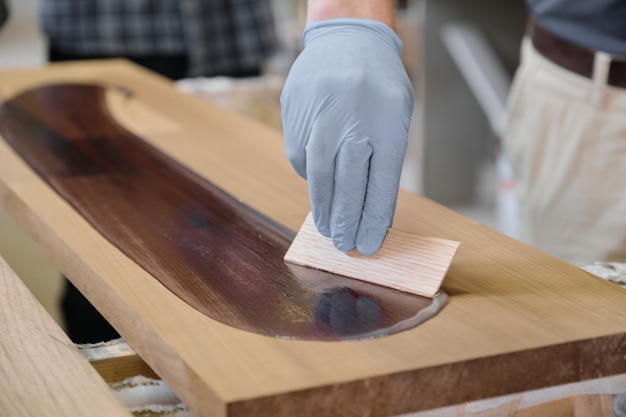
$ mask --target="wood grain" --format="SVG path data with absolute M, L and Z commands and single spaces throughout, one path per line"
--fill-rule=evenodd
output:
M 131 417 L 130 412 L 115 396 L 107 384 L 81 355 L 67 336 L 48 314 L 0 256 L 0 343 L 0 416 L 20 417 L 115 416 Z
M 0 203 L 33 238 L 43 246 L 58 266 L 119 331 L 131 346 L 198 416 L 376 416 L 395 415 L 626 372 L 626 292 L 620 287 L 509 238 L 425 198 L 404 191 L 400 193 L 393 227 L 407 232 L 462 242 L 441 287 L 449 296 L 449 304 L 436 317 L 411 330 L 376 339 L 336 343 L 278 339 L 232 328 L 199 312 L 180 299 L 97 232 L 2 140 L 0 144 Z M 291 230 L 298 230 L 309 209 L 306 183 L 295 174 L 285 157 L 281 133 L 194 97 L 178 93 L 172 84 L 127 62 L 115 61 L 59 64 L 40 69 L 1 72 L 0 95 L 7 100 L 38 86 L 65 82 L 116 85 L 134 91 L 134 100 L 168 122 L 150 129 L 124 112 L 131 103 L 122 101 L 110 111 L 122 126 L 230 195 Z
M 317 231 L 311 214 L 309 214 L 289 248 L 284 258 L 286 262 L 318 269 L 431 298 L 437 294 L 454 255 L 460 243 L 448 240 L 424 237 L 394 229 L 389 230 L 381 248 L 375 255 L 366 257 L 359 254 L 354 250 L 347 253 L 336 250 L 330 239 L 323 236 Z
M 106 105 L 106 87 L 86 84 L 57 84 L 27 91 L 0 105 L 0 132 L 13 149 L 64 199 L 71 205 L 103 236 L 175 294 L 199 311 L 218 321 L 242 329 L 275 337 L 317 340 L 339 340 L 386 335 L 425 321 L 424 313 L 415 320 L 419 312 L 433 304 L 428 300 L 361 282 L 356 282 L 317 271 L 289 267 L 282 261 L 293 234 L 222 191 L 156 150 L 118 124 L 111 116 Z M 428 317 L 441 310 L 443 297 Z

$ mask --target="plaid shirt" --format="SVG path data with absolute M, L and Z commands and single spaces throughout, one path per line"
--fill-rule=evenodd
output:
M 65 53 L 106 56 L 156 56 L 187 55 L 190 63 L 189 76 L 203 76 L 257 68 L 275 49 L 277 42 L 270 0 L 40 0 L 40 10 L 42 27 L 50 43 L 56 49 Z

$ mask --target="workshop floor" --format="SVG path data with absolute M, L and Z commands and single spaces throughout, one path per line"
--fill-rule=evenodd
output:
M 61 276 L 53 264 L 33 240 L 29 238 L 11 218 L 0 209 L 0 254 L 23 280 L 33 293 L 56 321 L 60 322 L 58 300 L 62 283 Z M 40 65 L 44 62 L 45 41 L 39 32 L 36 17 L 37 0 L 10 0 L 11 16 L 7 24 L 0 32 L 0 69 L 24 67 Z M 493 167 L 487 163 L 481 173 L 474 202 L 452 207 L 453 209 L 490 227 L 495 227 L 496 223 L 495 207 L 496 181 Z M 402 182 L 404 188 L 419 192 L 419 166 L 421 158 L 419 154 L 419 139 L 414 136 L 408 151 Z M 419 130 L 418 120 L 414 126 L 415 131 Z

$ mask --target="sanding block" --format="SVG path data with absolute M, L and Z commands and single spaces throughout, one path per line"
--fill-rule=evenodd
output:
M 337 250 L 330 239 L 323 236 L 318 232 L 314 223 L 310 212 L 284 257 L 285 262 L 313 268 L 431 298 L 438 293 L 460 242 L 437 238 L 420 236 L 416 234 L 394 229 L 390 229 L 380 250 L 372 256 L 362 256 L 356 250 L 344 252 Z

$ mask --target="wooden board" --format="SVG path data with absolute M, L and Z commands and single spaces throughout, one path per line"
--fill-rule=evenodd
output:
M 327 271 L 348 277 L 365 281 L 432 298 L 438 293 L 460 242 L 442 239 L 425 237 L 392 228 L 388 231 L 382 246 L 378 252 L 372 256 L 362 256 L 357 251 L 343 252 L 336 250 L 331 240 L 321 235 L 316 228 L 310 213 L 284 256 L 286 262 Z
M 15 417 L 36 417 L 45 416 L 56 417 L 79 416 L 91 416 L 130 417 L 131 413 L 115 396 L 113 392 L 91 365 L 78 351 L 68 337 L 39 303 L 0 256 L 0 360 L 0 369 L 2 373 L 0 380 L 0 415 Z
M 241 330 L 211 319 L 192 308 L 105 239 L 21 160 L 4 142 L 0 140 L 0 201 L 25 229 L 46 248 L 59 267 L 102 312 L 131 345 L 193 411 L 201 416 L 330 416 L 393 415 L 602 376 L 626 372 L 626 293 L 623 289 L 504 236 L 420 196 L 401 191 L 394 226 L 400 230 L 462 242 L 441 288 L 450 295 L 449 305 L 433 319 L 413 329 L 383 338 L 351 342 L 285 340 Z M 190 96 L 177 93 L 173 85 L 128 63 L 116 61 L 57 65 L 46 68 L 3 72 L 0 77 L 0 97 L 7 99 L 36 86 L 61 82 L 111 83 L 133 91 L 132 99 L 112 101 L 111 114 L 127 129 L 246 204 L 295 232 L 309 211 L 306 184 L 292 170 L 285 158 L 281 133 Z

